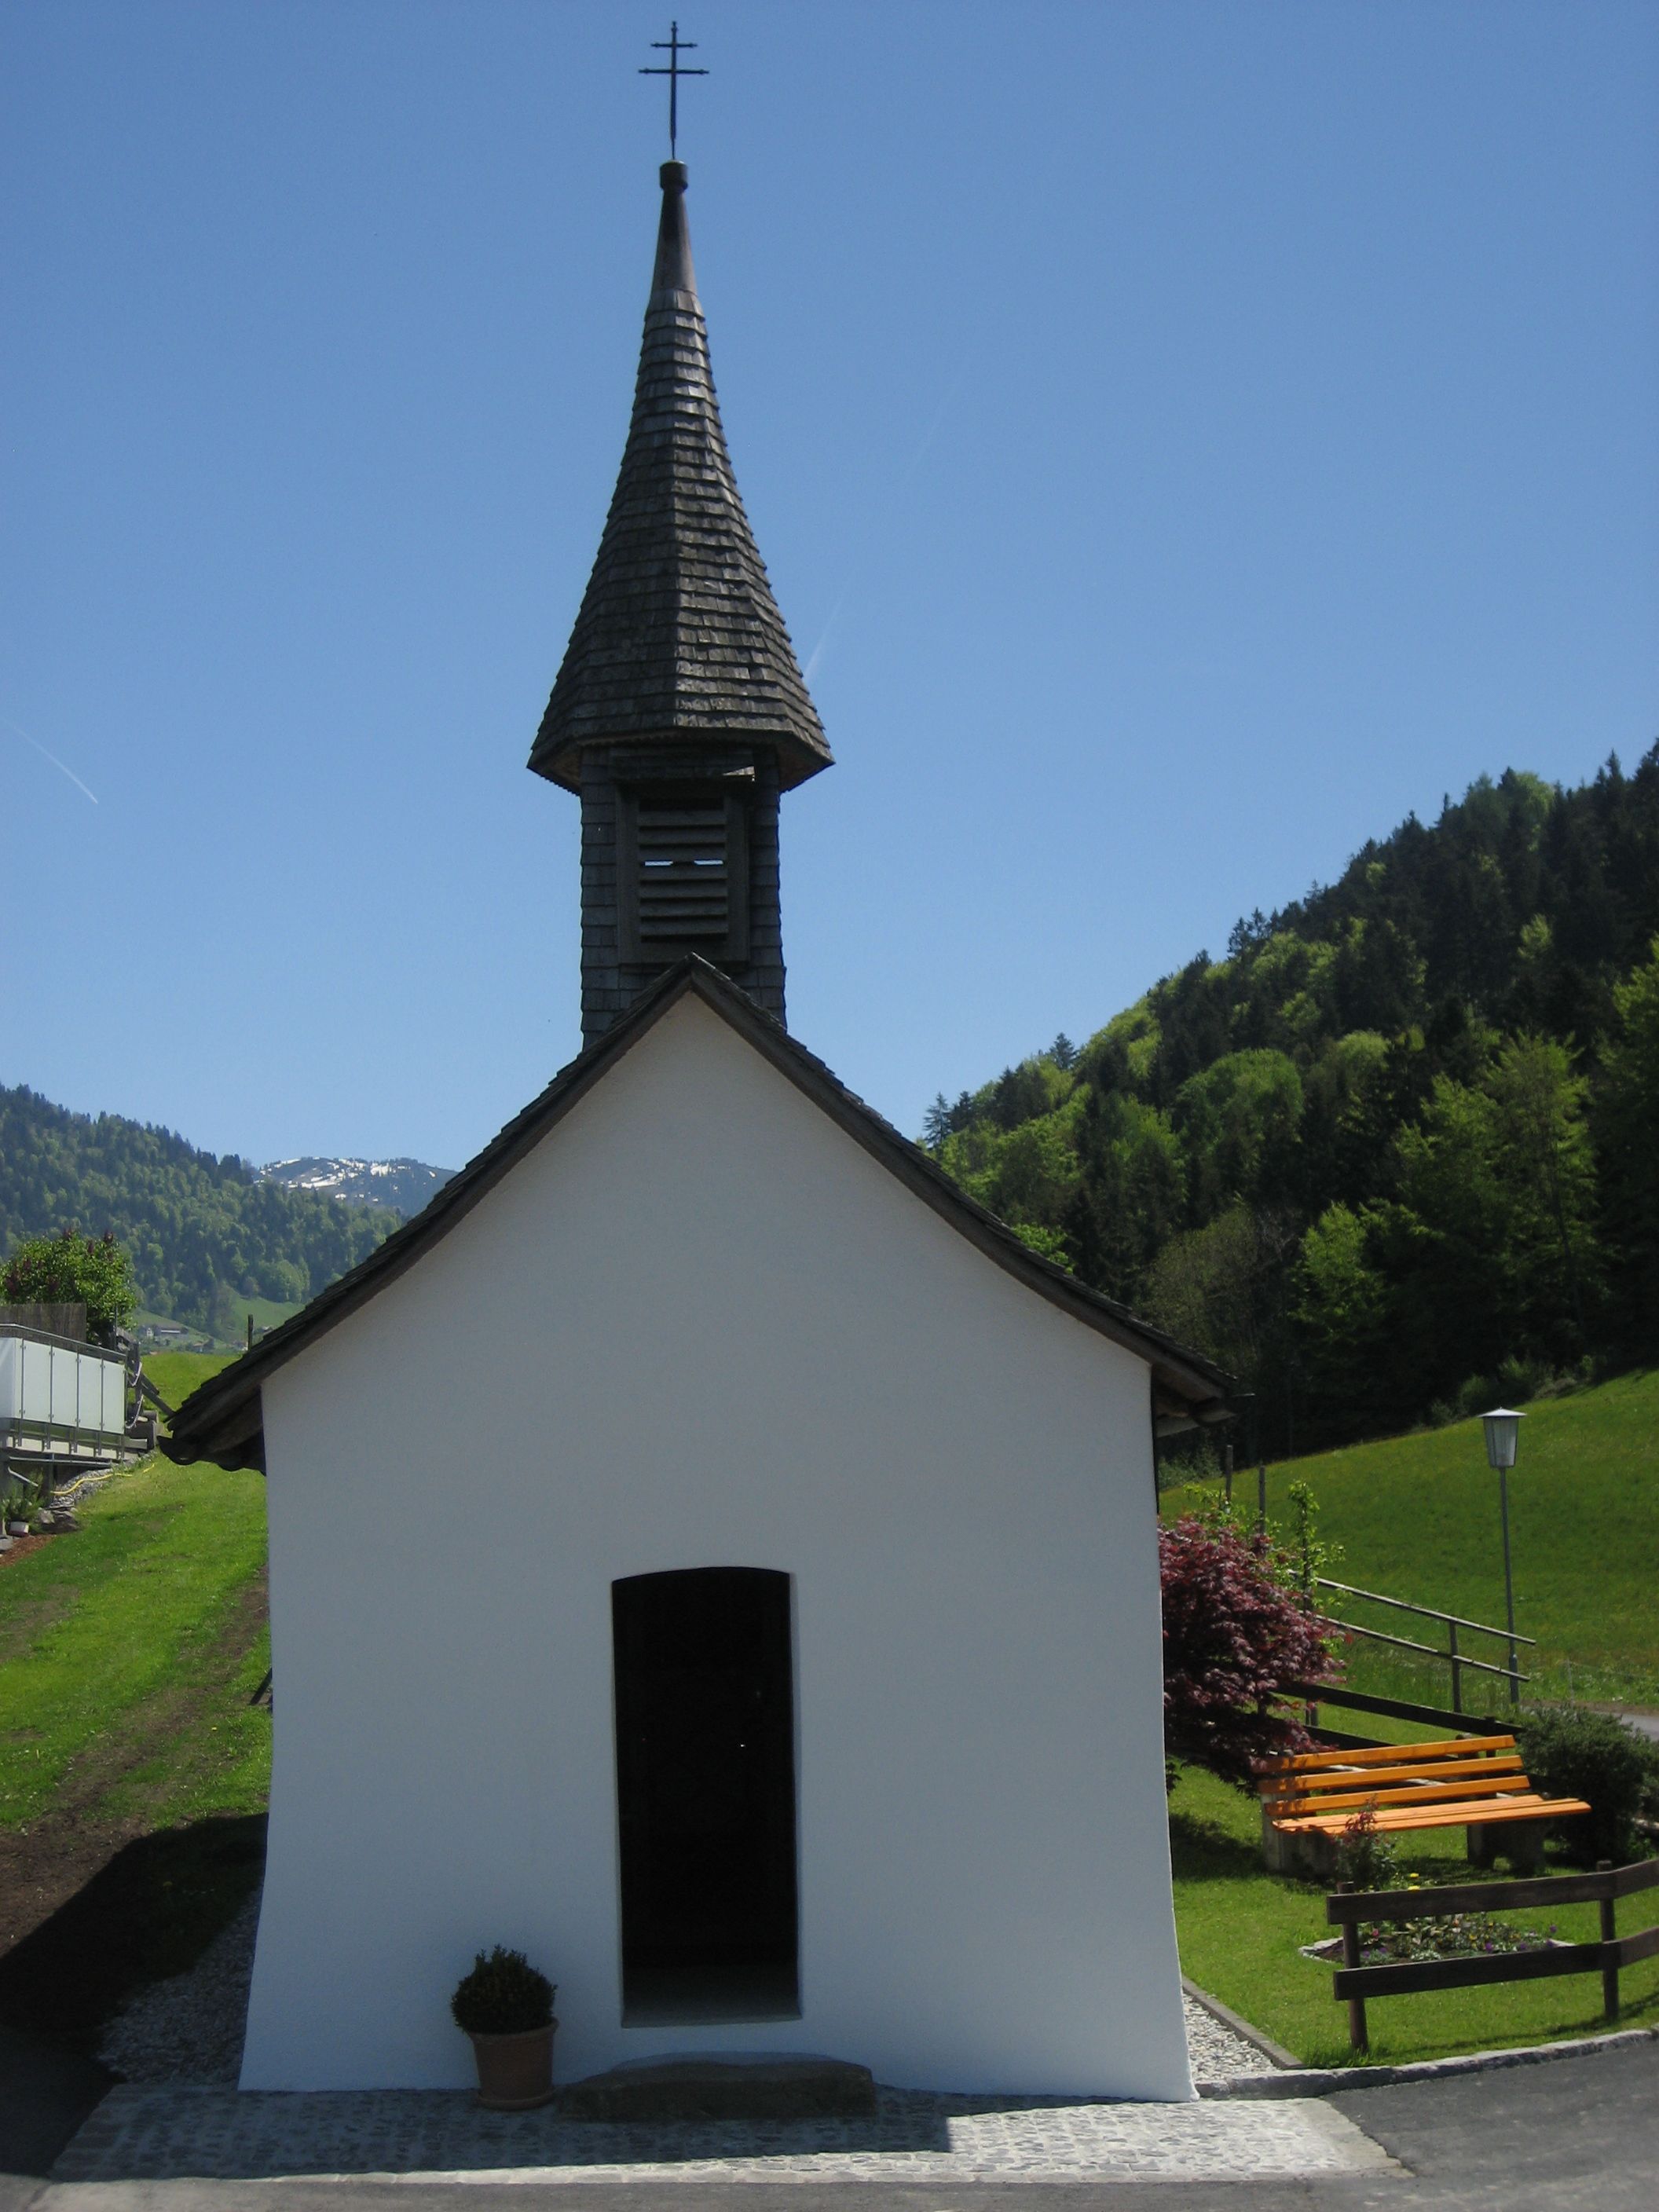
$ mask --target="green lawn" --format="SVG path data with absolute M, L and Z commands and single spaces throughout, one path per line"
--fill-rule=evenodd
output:
M 38 1540 L 0 1561 L 0 1857 L 8 1882 L 0 1899 L 0 2022 L 92 2054 L 106 2021 L 137 1987 L 187 1969 L 259 1878 L 270 1764 L 270 1711 L 252 1701 L 268 1668 L 264 1482 L 252 1472 L 176 1467 L 156 1456 L 116 1475 L 76 1506 L 81 1531 Z M 148 1363 L 159 1389 L 174 1404 L 225 1360 L 169 1353 Z
M 145 1375 L 168 1404 L 177 1408 L 202 1383 L 229 1364 L 237 1354 L 171 1352 L 146 1355 L 143 1363 Z
M 1535 1670 L 1534 1695 L 1575 1695 L 1659 1705 L 1659 1370 L 1529 1407 L 1510 1486 L 1517 1630 L 1538 1639 L 1539 1651 L 1520 1663 Z M 1498 1479 L 1486 1467 L 1480 1424 L 1471 1422 L 1281 1463 L 1268 1468 L 1269 1517 L 1281 1517 L 1290 1482 L 1307 1481 L 1320 1504 L 1320 1534 L 1343 1545 L 1346 1558 L 1330 1571 L 1337 1579 L 1498 1625 L 1504 1615 Z M 1350 1674 L 1354 1683 L 1445 1702 L 1447 1671 L 1407 1659 L 1392 1666 L 1359 1645 Z M 1424 1641 L 1440 1640 L 1406 1618 L 1355 1607 L 1353 1619 Z M 1194 1501 L 1191 1490 L 1165 1493 L 1165 1516 Z M 1241 1473 L 1235 1496 L 1254 1506 L 1255 1475 Z M 1492 1661 L 1502 1652 L 1479 1639 L 1464 1646 Z
M 1529 1407 L 1510 1487 L 1518 1630 L 1539 1639 L 1529 1693 L 1659 1704 L 1659 1374 L 1649 1372 Z M 1306 1481 L 1320 1504 L 1319 1534 L 1345 1547 L 1335 1578 L 1496 1624 L 1503 1620 L 1504 1595 L 1497 1478 L 1487 1469 L 1480 1423 L 1464 1424 L 1279 1464 L 1268 1469 L 1269 1517 L 1283 1522 L 1291 1481 Z M 1327 1938 L 1322 1890 L 1261 1869 L 1258 1807 L 1203 1771 L 1186 1770 L 1170 1802 L 1177 1917 L 1185 1971 L 1309 2063 L 1347 2063 L 1346 2010 L 1330 1996 L 1330 1968 L 1300 1957 L 1298 1947 Z M 1369 2006 L 1372 2058 L 1390 2063 L 1596 2033 L 1603 2027 L 1598 1976 L 1379 2000 Z M 1346 1668 L 1353 1686 L 1443 1705 L 1449 1695 L 1448 1670 L 1354 1643 Z M 1462 1859 L 1462 1831 L 1400 1838 L 1401 1862 L 1426 1883 L 1485 1879 Z M 1659 2024 L 1659 1961 L 1621 1976 L 1624 2024 Z M 1595 1906 L 1513 1916 L 1520 1924 L 1587 1941 L 1599 1932 Z M 1334 1725 L 1390 1741 L 1437 1732 L 1331 1707 L 1323 1717 Z M 1353 1606 L 1350 1618 L 1437 1644 L 1444 1632 L 1382 1610 Z M 1654 1899 L 1643 1895 L 1619 1905 L 1621 1934 L 1655 1919 Z M 1466 1706 L 1506 1711 L 1504 1686 L 1469 1681 Z M 1165 1517 L 1214 1496 L 1212 1486 L 1165 1493 Z M 1254 1506 L 1254 1476 L 1241 1474 L 1235 1497 Z M 1501 1649 L 1468 1638 L 1464 1650 L 1496 1660 Z
M 302 1302 L 284 1302 L 255 1297 L 239 1297 L 236 1303 L 238 1313 L 246 1316 L 251 1314 L 257 1328 L 273 1329 L 301 1310 Z
M 1182 1968 L 1192 1979 L 1310 2064 L 1355 2063 L 1347 2039 L 1346 2009 L 1331 1996 L 1331 1967 L 1301 1957 L 1299 1947 L 1327 1939 L 1323 1889 L 1263 1872 L 1258 1806 L 1206 1772 L 1188 1768 L 1170 1800 L 1176 1905 Z M 1603 2031 L 1600 1977 L 1593 1973 L 1547 1981 L 1406 1996 L 1368 2002 L 1370 2062 L 1395 2063 L 1478 2050 L 1534 2044 Z M 1427 1883 L 1490 1879 L 1461 1857 L 1462 1830 L 1399 1838 L 1401 1865 Z M 1659 2025 L 1659 1960 L 1626 1970 L 1620 1977 L 1621 2027 Z M 1573 1940 L 1595 1941 L 1600 1931 L 1595 1905 L 1572 1905 L 1504 1916 L 1520 1926 Z M 1652 1924 L 1656 1897 L 1649 1892 L 1617 1905 L 1620 1935 Z
M 158 1455 L 115 1475 L 76 1506 L 81 1532 L 42 1542 L 0 1565 L 0 1829 L 16 1833 L 55 1824 L 119 1834 L 162 1829 L 211 1816 L 262 1814 L 269 1783 L 270 1711 L 249 1703 L 270 1666 L 264 1588 L 264 1486 L 254 1472 L 174 1467 Z M 147 1358 L 145 1370 L 164 1398 L 175 1406 L 228 1363 L 228 1356 L 165 1352 Z
M 0 1827 L 18 1830 L 49 1815 L 112 1826 L 162 1826 L 215 1813 L 263 1810 L 269 1773 L 269 1713 L 248 1703 L 269 1664 L 264 1600 L 264 1497 L 259 1476 L 150 1460 L 113 1479 L 78 1508 L 82 1533 L 52 1539 L 0 1567 Z

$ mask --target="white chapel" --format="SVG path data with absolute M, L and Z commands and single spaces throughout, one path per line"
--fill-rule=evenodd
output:
M 1215 1370 L 1025 1248 L 787 1034 L 780 919 L 779 801 L 831 759 L 744 514 L 718 415 L 686 225 L 684 167 L 668 162 L 632 423 L 598 556 L 529 763 L 582 806 L 581 1053 L 413 1221 L 189 1401 L 173 1425 L 173 1457 L 262 1467 L 268 1479 L 275 1736 L 269 1847 L 242 2077 L 250 2090 L 464 2086 L 472 2063 L 447 1999 L 478 1948 L 520 1948 L 558 1984 L 560 2080 L 665 2053 L 831 2054 L 902 2087 L 1189 2098 L 1164 1784 L 1154 1436 L 1225 1412 Z

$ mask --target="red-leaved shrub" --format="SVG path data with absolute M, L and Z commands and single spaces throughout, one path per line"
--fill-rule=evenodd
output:
M 1160 1530 L 1166 1753 L 1200 1765 L 1245 1789 L 1252 1787 L 1252 1760 L 1310 1747 L 1310 1740 L 1297 1717 L 1279 1707 L 1291 1681 L 1334 1679 L 1337 1634 L 1319 1620 L 1290 1581 L 1291 1562 L 1265 1537 L 1214 1516 L 1188 1516 Z

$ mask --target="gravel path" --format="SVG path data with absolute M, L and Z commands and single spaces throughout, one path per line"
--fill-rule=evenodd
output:
M 235 2085 L 240 2071 L 259 1902 L 256 1891 L 187 1973 L 149 1985 L 112 2024 L 99 2054 L 104 2063 L 130 2081 L 146 2084 Z
M 1194 2084 L 1200 2087 L 1227 2081 L 1243 2075 L 1270 2074 L 1277 2070 L 1264 2054 L 1217 2020 L 1192 1997 L 1182 1993 L 1189 2057 Z
M 131 2084 L 234 2086 L 238 2080 L 258 1911 L 257 1893 L 219 1935 L 191 1972 L 147 1987 L 112 2025 L 100 2054 L 106 2064 Z M 1183 1997 L 1189 2051 L 1195 2081 L 1205 2085 L 1273 2070 L 1266 2058 L 1189 1997 Z

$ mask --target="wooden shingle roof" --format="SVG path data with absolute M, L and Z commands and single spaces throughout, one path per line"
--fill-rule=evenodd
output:
M 630 427 L 615 491 L 591 577 L 528 763 L 533 770 L 572 790 L 579 787 L 581 746 L 638 738 L 757 738 L 775 745 L 786 788 L 830 764 L 831 757 L 769 583 L 734 479 L 715 397 L 685 217 L 685 166 L 671 161 L 662 167 L 663 208 Z

